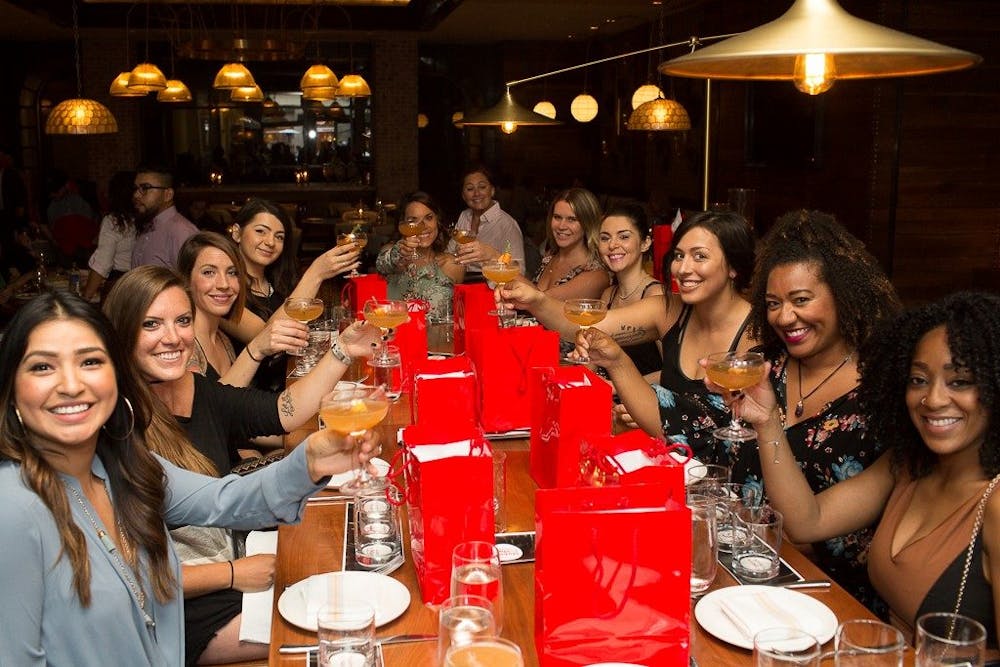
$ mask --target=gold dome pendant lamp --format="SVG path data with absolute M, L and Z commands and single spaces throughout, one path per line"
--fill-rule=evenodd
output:
M 964 69 L 983 61 L 980 56 L 872 23 L 855 17 L 843 10 L 835 0 L 795 0 L 790 9 L 777 19 L 731 38 L 662 63 L 658 69 L 665 75 L 699 78 L 745 80 L 791 80 L 800 91 L 815 95 L 828 90 L 836 80 L 911 76 Z

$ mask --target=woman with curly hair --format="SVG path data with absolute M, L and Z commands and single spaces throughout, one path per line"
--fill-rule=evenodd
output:
M 788 443 L 803 468 L 809 487 L 817 493 L 855 475 L 874 461 L 882 449 L 879 441 L 866 436 L 869 416 L 858 404 L 858 352 L 881 322 L 897 314 L 900 305 L 893 287 L 865 246 L 827 213 L 802 210 L 783 215 L 764 238 L 750 292 L 750 334 L 760 342 L 771 368 L 766 391 L 779 436 L 769 430 L 754 443 L 727 442 L 733 482 L 761 485 L 761 463 L 755 449 L 760 448 L 762 458 Z M 860 526 L 858 531 L 814 545 L 815 558 L 828 574 L 876 613 L 884 613 L 883 606 L 870 587 L 864 565 L 872 530 Z
M 992 493 L 1000 480 L 1000 433 L 996 428 L 1000 390 L 1000 296 L 978 293 L 960 293 L 902 315 L 873 337 L 862 353 L 860 403 L 871 415 L 867 435 L 888 448 L 873 464 L 855 476 L 814 496 L 795 458 L 797 453 L 782 431 L 775 395 L 763 384 L 746 391 L 744 417 L 754 425 L 762 443 L 760 460 L 772 504 L 784 514 L 784 526 L 792 540 L 818 542 L 878 522 L 867 560 L 872 583 L 891 608 L 891 621 L 911 636 L 917 618 L 927 612 L 958 612 L 981 621 L 988 631 L 988 646 L 996 648 L 999 631 L 995 609 L 1000 599 L 1000 567 L 1000 494 Z

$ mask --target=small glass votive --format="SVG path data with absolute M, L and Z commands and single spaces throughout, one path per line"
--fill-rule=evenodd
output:
M 366 494 L 360 495 L 355 499 L 354 525 L 355 529 L 355 561 L 364 568 L 376 568 L 386 564 L 400 556 L 402 552 L 401 529 L 397 508 L 390 501 L 387 493 L 398 493 L 391 487 Z

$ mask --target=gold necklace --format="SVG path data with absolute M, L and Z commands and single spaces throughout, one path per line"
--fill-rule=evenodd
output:
M 798 386 L 799 399 L 794 408 L 794 413 L 796 418 L 802 417 L 804 410 L 804 402 L 817 391 L 839 371 L 853 356 L 853 351 L 845 356 L 838 366 L 830 373 L 815 387 L 803 397 L 802 390 L 802 366 L 801 361 L 797 360 Z
M 100 527 L 80 492 L 73 485 L 64 482 L 64 486 L 71 492 L 97 534 L 99 539 L 111 557 L 128 588 L 130 589 L 139 605 L 146 625 L 150 628 L 155 627 L 155 623 L 146 610 L 146 595 L 131 569 L 121 557 L 116 544 L 106 531 Z M 116 515 L 116 525 L 123 550 L 130 549 L 123 529 Z M 104 480 L 104 487 L 109 499 L 112 498 Z
M 641 282 L 632 290 L 626 294 L 622 292 L 621 287 L 622 287 L 619 283 L 619 293 L 617 294 L 617 298 L 623 301 L 627 300 L 631 296 L 642 287 L 649 283 L 645 283 Z

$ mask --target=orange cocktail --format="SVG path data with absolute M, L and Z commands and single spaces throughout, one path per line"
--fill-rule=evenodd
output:
M 725 361 L 714 362 L 710 362 L 706 370 L 706 374 L 711 381 L 731 391 L 739 391 L 758 384 L 764 375 L 764 365 L 733 366 Z
M 520 269 L 518 264 L 512 262 L 504 264 L 497 262 L 491 262 L 482 264 L 482 274 L 489 280 L 498 284 L 507 283 L 520 275 Z
M 385 397 L 375 398 L 369 396 L 352 398 L 342 401 L 332 401 L 325 404 L 321 407 L 320 413 L 326 428 L 345 435 L 350 434 L 358 435 L 380 423 L 387 415 L 389 404 Z
M 607 313 L 607 304 L 601 300 L 595 299 L 569 299 L 564 304 L 564 314 L 567 319 L 583 328 L 591 326 L 603 320 Z
M 476 640 L 470 643 L 451 647 L 446 654 L 444 667 L 523 667 L 524 663 L 522 655 L 518 647 L 507 640 L 495 638 Z
M 311 321 L 323 314 L 324 306 L 322 299 L 296 298 L 289 297 L 284 304 L 284 310 L 289 317 L 300 322 L 306 323 Z
M 394 328 L 404 323 L 408 320 L 408 311 L 404 308 L 399 308 L 381 304 L 372 306 L 370 309 L 367 303 L 364 312 L 364 316 L 367 322 L 382 329 L 386 330 Z

